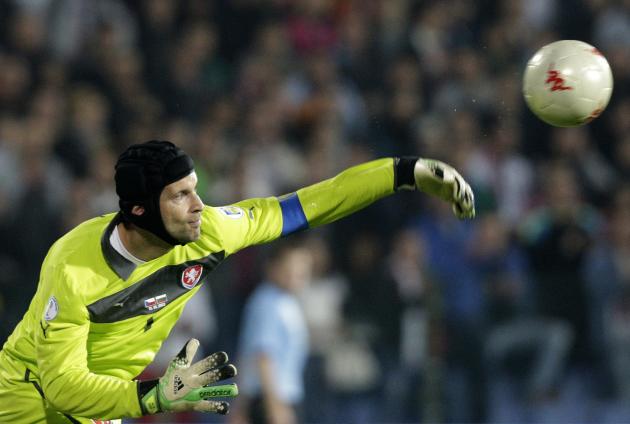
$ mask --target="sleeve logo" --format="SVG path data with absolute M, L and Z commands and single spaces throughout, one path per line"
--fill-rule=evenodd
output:
M 59 308 L 58 303 L 55 297 L 51 296 L 48 301 L 44 316 L 45 321 L 50 321 L 54 319 L 58 314 Z
M 203 267 L 199 264 L 193 266 L 187 267 L 182 273 L 181 279 L 181 283 L 183 287 L 189 290 L 195 287 L 199 281 L 203 272 Z
M 242 217 L 243 217 L 244 213 L 243 209 L 239 207 L 233 206 L 226 206 L 222 207 L 218 207 L 218 208 L 223 214 L 232 219 L 238 219 Z

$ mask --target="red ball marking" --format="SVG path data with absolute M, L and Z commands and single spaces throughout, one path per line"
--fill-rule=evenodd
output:
M 601 107 L 597 107 L 599 108 L 594 109 L 591 113 L 586 120 L 587 123 L 590 122 L 599 116 L 600 116 L 603 111 L 603 108 Z
M 564 85 L 565 81 L 561 76 L 560 72 L 556 70 L 551 70 L 551 69 L 547 71 L 548 79 L 544 82 L 547 84 L 552 84 L 549 91 L 560 91 L 571 90 L 574 88 L 569 86 Z

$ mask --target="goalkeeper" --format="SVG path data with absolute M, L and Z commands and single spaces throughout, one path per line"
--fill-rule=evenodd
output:
M 441 162 L 417 158 L 384 158 L 352 167 L 332 178 L 281 197 L 248 199 L 226 207 L 205 206 L 195 191 L 197 179 L 191 158 L 169 141 L 151 141 L 129 147 L 118 159 L 115 172 L 116 191 L 119 197 L 120 211 L 86 221 L 59 239 L 50 249 L 42 265 L 38 289 L 25 315 L 0 352 L 0 422 L 23 423 L 91 423 L 172 411 L 192 410 L 224 414 L 229 411 L 225 398 L 238 394 L 235 384 L 213 385 L 236 374 L 225 353 L 219 352 L 197 362 L 193 358 L 199 342 L 194 339 L 188 342 L 159 380 L 139 381 L 135 379 L 152 360 L 179 317 L 186 303 L 206 281 L 212 281 L 212 271 L 227 257 L 248 246 L 268 242 L 291 233 L 335 221 L 397 191 L 418 189 L 451 203 L 457 218 L 472 218 L 475 212 L 473 194 L 469 186 L 453 168 Z

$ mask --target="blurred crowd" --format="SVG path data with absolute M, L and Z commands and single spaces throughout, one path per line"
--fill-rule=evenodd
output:
M 112 166 L 125 145 L 152 139 L 167 139 L 183 147 L 195 160 L 200 195 L 208 205 L 225 205 L 249 197 L 279 195 L 332 176 L 349 166 L 381 156 L 419 155 L 443 160 L 457 167 L 475 189 L 478 217 L 472 222 L 457 222 L 449 206 L 415 193 L 397 194 L 335 224 L 308 232 L 304 241 L 312 256 L 312 280 L 299 292 L 310 337 L 310 357 L 305 371 L 305 422 L 630 422 L 630 0 L 221 0 L 0 0 L 0 340 L 4 340 L 21 318 L 35 290 L 42 260 L 53 241 L 83 220 L 118 209 Z M 540 46 L 558 39 L 579 39 L 594 45 L 608 58 L 616 81 L 611 102 L 601 117 L 584 127 L 553 129 L 529 113 L 521 97 L 521 78 L 526 61 Z M 242 306 L 263 277 L 265 246 L 245 250 L 220 267 L 189 309 L 164 350 L 176 351 L 181 341 L 193 335 L 201 339 L 206 350 L 221 349 L 237 355 Z

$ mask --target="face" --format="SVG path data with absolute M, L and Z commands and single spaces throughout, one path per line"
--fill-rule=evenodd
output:
M 273 262 L 272 266 L 271 277 L 277 285 L 291 292 L 298 292 L 307 285 L 311 278 L 312 272 L 312 257 L 309 251 L 303 248 L 295 248 L 289 251 L 284 252 Z
M 197 174 L 193 171 L 190 175 L 166 186 L 163 190 L 160 196 L 160 209 L 165 228 L 171 236 L 181 242 L 185 243 L 197 240 L 200 236 L 201 226 L 201 214 L 203 207 L 203 203 L 196 192 L 197 180 Z

